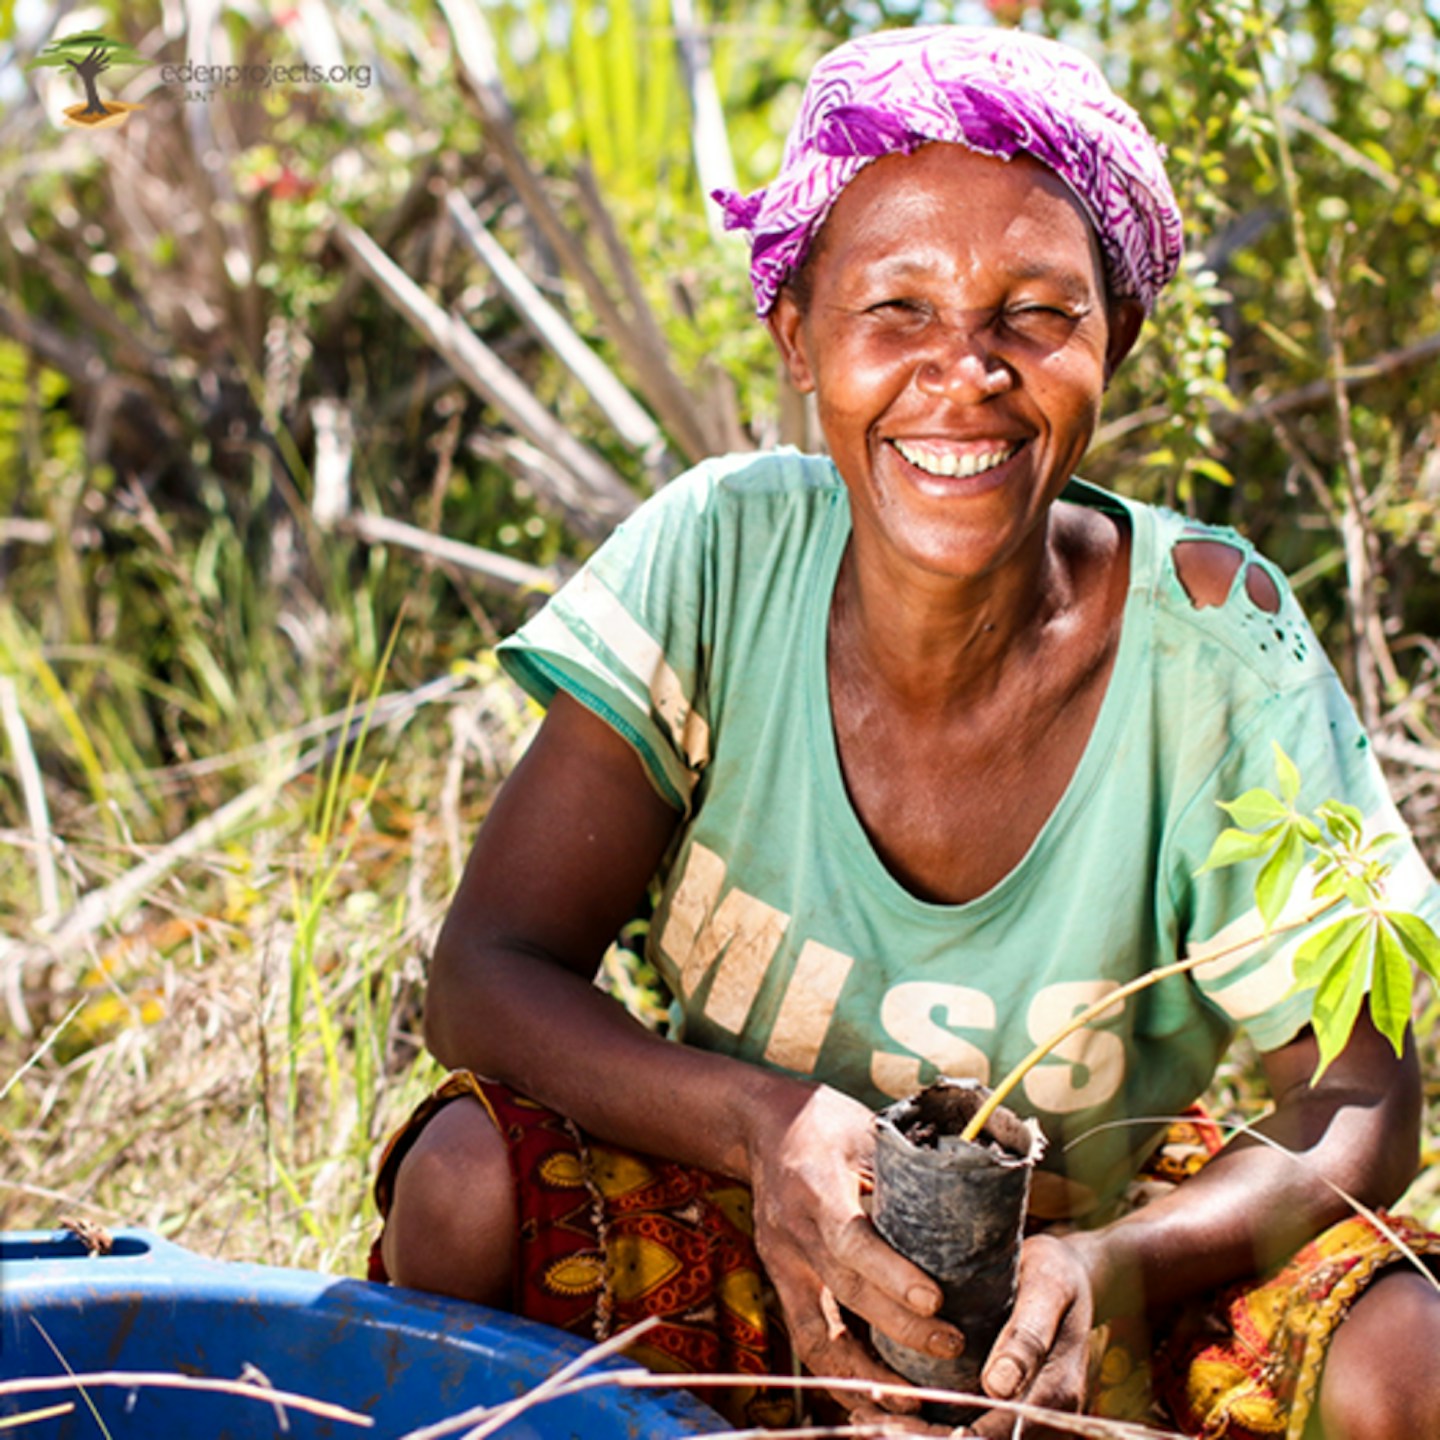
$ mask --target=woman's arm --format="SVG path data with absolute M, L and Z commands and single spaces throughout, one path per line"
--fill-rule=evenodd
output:
M 1084 1395 L 1086 1336 L 1092 1323 L 1117 1313 L 1158 1312 L 1172 1304 L 1259 1273 L 1353 1210 L 1340 1191 L 1369 1207 L 1393 1202 L 1414 1175 L 1419 1155 L 1421 1092 L 1413 1043 L 1399 1059 L 1363 1014 L 1346 1048 L 1315 1087 L 1308 1084 L 1319 1054 L 1311 1032 L 1262 1058 L 1276 1104 L 1273 1112 L 1253 1128 L 1279 1147 L 1242 1132 L 1199 1173 L 1162 1198 L 1108 1226 L 1059 1239 L 1041 1234 L 1025 1242 L 1015 1314 L 996 1344 L 984 1375 L 991 1394 L 1073 1409 Z M 980 1433 L 1008 1434 L 1009 1418 L 996 1413 Z
M 566 1115 L 599 1138 L 743 1179 L 754 1191 L 757 1246 L 784 1306 L 797 1352 L 818 1373 L 894 1379 L 839 1322 L 835 1299 L 914 1348 L 953 1355 L 962 1343 L 953 1327 L 932 1318 L 941 1298 L 935 1282 L 882 1242 L 860 1207 L 861 1177 L 869 1171 L 873 1146 L 870 1111 L 836 1091 L 662 1039 L 638 1023 L 591 982 L 608 945 L 633 915 L 679 824 L 677 813 L 653 791 L 631 746 L 578 702 L 560 693 L 535 740 L 499 794 L 483 826 L 436 946 L 426 1003 L 426 1042 L 442 1063 L 494 1076 Z

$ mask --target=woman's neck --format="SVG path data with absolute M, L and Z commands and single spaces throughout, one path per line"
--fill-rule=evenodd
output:
M 1050 627 L 1065 616 L 1075 602 L 1078 581 L 1075 559 L 1052 513 L 1032 544 L 1002 571 L 971 581 L 936 575 L 890 563 L 888 556 L 869 553 L 862 537 L 853 537 L 837 580 L 830 623 L 831 664 L 861 666 L 900 705 L 918 714 L 971 705 L 996 691 L 1008 666 L 1033 655 Z

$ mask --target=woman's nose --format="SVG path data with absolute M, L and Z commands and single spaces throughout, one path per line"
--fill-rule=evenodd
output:
M 985 399 L 1009 389 L 1013 382 L 1013 372 L 989 343 L 983 327 L 946 324 L 937 326 L 917 371 L 917 383 L 925 393 L 966 400 Z

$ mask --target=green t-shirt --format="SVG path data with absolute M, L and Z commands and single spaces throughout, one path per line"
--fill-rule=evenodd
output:
M 829 704 L 825 646 L 833 585 L 850 532 L 849 497 L 829 460 L 784 451 L 710 461 L 673 483 L 628 519 L 548 606 L 500 648 L 506 669 L 543 704 L 561 687 L 613 725 L 636 749 L 656 789 L 684 814 L 650 933 L 649 954 L 683 1009 L 686 1042 L 811 1077 L 878 1107 L 943 1073 L 992 1081 L 1099 995 L 1179 956 L 1254 935 L 1253 947 L 1144 992 L 1066 1041 L 1032 1072 L 1011 1104 L 1040 1118 L 1051 1144 L 1047 1167 L 1069 1173 L 1068 1208 L 1078 1211 L 1115 1196 L 1158 1127 L 1202 1093 L 1238 1027 L 1264 1051 L 1289 1041 L 1305 1023 L 1310 996 L 1291 996 L 1291 958 L 1304 932 L 1264 939 L 1253 901 L 1253 866 L 1196 875 L 1225 819 L 1215 802 L 1275 782 L 1274 740 L 1294 758 L 1304 779 L 1303 807 L 1333 796 L 1357 805 L 1375 830 L 1404 831 L 1352 706 L 1282 579 L 1237 536 L 1073 482 L 1064 498 L 1122 516 L 1131 530 L 1131 576 L 1118 653 L 1095 728 L 1067 790 L 1020 864 L 983 896 L 956 906 L 917 899 L 885 869 L 852 807 L 841 776 Z M 1210 534 L 1244 553 L 1225 604 L 1197 609 L 1179 583 L 1171 558 L 1177 540 Z M 1392 903 L 1440 917 L 1435 885 L 1408 838 L 1388 889 Z M 1250 564 L 1262 566 L 1283 595 L 1277 614 L 1249 600 L 1243 579 Z M 1291 906 L 1305 909 L 1303 878 Z

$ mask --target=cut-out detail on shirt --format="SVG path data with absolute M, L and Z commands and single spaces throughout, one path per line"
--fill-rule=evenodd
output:
M 1187 596 L 1197 609 L 1223 606 L 1229 598 L 1237 574 L 1244 559 L 1242 551 L 1236 546 L 1211 538 L 1179 539 L 1172 551 L 1176 575 Z
M 1247 596 L 1258 608 L 1271 615 L 1278 614 L 1281 602 L 1279 589 L 1269 574 L 1258 565 L 1252 562 L 1246 568 L 1244 585 Z
M 1273 578 L 1255 561 L 1246 562 L 1245 554 L 1239 547 L 1222 540 L 1198 536 L 1194 538 L 1183 538 L 1174 545 L 1173 553 L 1176 575 L 1192 604 L 1198 609 L 1222 606 L 1227 603 L 1234 589 L 1237 574 L 1244 564 L 1244 591 L 1251 604 L 1268 615 L 1277 615 L 1281 607 L 1280 591 Z

